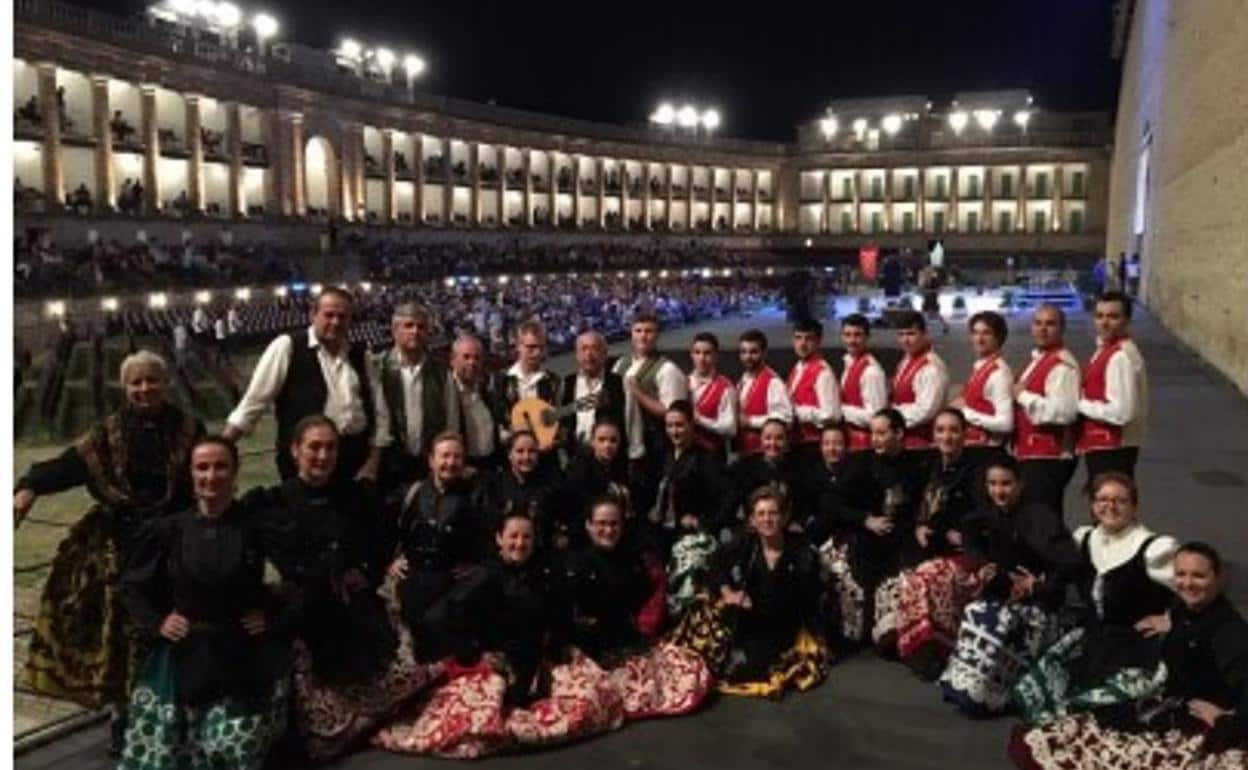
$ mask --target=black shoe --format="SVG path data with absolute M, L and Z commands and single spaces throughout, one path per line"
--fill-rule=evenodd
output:
M 110 737 L 108 751 L 109 756 L 115 758 L 119 757 L 123 754 L 125 746 L 126 718 L 124 713 L 111 715 L 109 728 L 110 732 Z

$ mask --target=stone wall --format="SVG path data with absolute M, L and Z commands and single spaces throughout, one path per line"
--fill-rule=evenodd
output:
M 1123 67 L 1111 183 L 1106 253 L 1113 260 L 1121 253 L 1139 252 L 1142 266 L 1141 296 L 1145 304 L 1182 340 L 1248 394 L 1248 74 L 1248 0 L 1137 0 L 1134 5 Z M 1137 190 L 1143 190 L 1144 230 L 1136 235 Z M 1148 158 L 1144 182 L 1139 182 L 1144 153 Z

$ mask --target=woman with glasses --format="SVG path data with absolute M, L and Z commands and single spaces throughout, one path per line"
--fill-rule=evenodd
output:
M 1078 625 L 1053 645 L 1014 687 L 1014 699 L 1027 723 L 1038 724 L 1072 713 L 1136 698 L 1159 689 L 1165 672 L 1157 669 L 1161 651 L 1157 630 L 1161 617 L 1173 600 L 1173 559 L 1179 544 L 1174 538 L 1154 533 L 1138 519 L 1138 491 L 1132 478 L 1115 471 L 1098 475 L 1091 483 L 1092 526 L 1080 526 L 1073 535 L 1085 563 L 1079 582 L 1080 593 L 1088 605 Z
M 1021 770 L 1237 770 L 1248 767 L 1248 624 L 1225 595 L 1225 568 L 1218 552 L 1205 543 L 1189 543 L 1178 549 L 1173 561 L 1176 600 L 1150 627 L 1149 632 L 1161 637 L 1162 660 L 1166 674 L 1165 684 L 1159 693 L 1061 718 L 1038 727 L 1016 729 L 1010 738 L 1009 755 Z

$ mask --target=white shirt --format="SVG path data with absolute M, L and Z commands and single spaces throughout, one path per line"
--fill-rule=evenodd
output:
M 216 340 L 221 341 L 227 339 L 227 328 L 225 320 L 222 318 L 218 318 L 214 323 L 214 332 Z
M 518 362 L 507 369 L 507 374 L 516 378 L 518 385 L 518 395 L 520 399 L 539 397 L 538 390 L 538 383 L 549 374 L 545 369 L 540 369 L 535 372 L 529 373 L 524 372 Z
M 238 313 L 236 309 L 232 308 L 228 311 L 227 318 L 227 324 L 229 335 L 237 335 L 241 330 L 241 321 Z
M 831 367 L 825 363 L 824 369 L 817 375 L 814 387 L 818 403 L 814 406 L 792 404 L 797 422 L 815 425 L 819 427 L 840 421 L 842 411 L 839 384 Z M 812 363 L 798 360 L 790 377 L 794 387 L 799 383 L 805 370 Z M 793 390 L 789 391 L 791 402 Z
M 423 386 L 422 371 L 426 358 L 415 364 L 407 364 L 396 349 L 393 353 L 396 360 L 401 362 L 399 368 L 404 403 L 403 407 L 406 424 L 407 451 L 414 456 L 422 454 L 423 420 Z M 374 442 L 377 447 L 385 447 L 393 443 L 392 417 L 386 398 L 379 364 L 370 373 L 377 423 Z M 457 430 L 459 423 L 459 400 L 456 396 L 452 380 L 448 372 L 445 390 L 446 425 Z
M 323 414 L 334 423 L 343 436 L 353 436 L 366 430 L 367 422 L 359 379 L 345 355 L 333 356 L 317 340 L 313 327 L 307 329 L 307 346 L 316 350 L 327 393 Z M 283 334 L 273 339 L 257 363 L 247 390 L 233 412 L 227 417 L 227 423 L 245 434 L 251 430 L 259 418 L 275 401 L 284 384 L 293 352 L 292 335 Z
M 1150 529 L 1137 522 L 1119 533 L 1111 534 L 1100 527 L 1082 526 L 1077 528 L 1073 534 L 1076 544 L 1081 547 L 1085 537 L 1089 537 L 1088 550 L 1092 564 L 1097 574 L 1092 587 L 1092 596 L 1097 605 L 1098 614 L 1103 614 L 1103 579 L 1105 574 L 1132 559 L 1146 540 L 1154 534 Z M 1173 561 L 1180 544 L 1171 536 L 1160 535 L 1150 544 L 1144 555 L 1147 573 L 1153 581 L 1170 589 L 1174 588 Z
M 180 351 L 186 350 L 188 342 L 188 333 L 184 324 L 177 324 L 174 328 L 173 332 L 174 344 L 175 350 Z
M 696 406 L 714 378 L 703 378 L 692 372 L 688 377 L 688 386 L 690 393 L 690 400 L 694 408 L 695 424 L 723 439 L 733 439 L 737 433 L 737 397 L 735 387 L 730 384 L 726 387 L 719 403 L 718 411 L 714 419 L 707 418 L 698 412 Z
M 1070 352 L 1063 348 L 1060 354 L 1061 363 L 1053 367 L 1045 379 L 1043 396 L 1025 390 L 1019 394 L 1016 401 L 1034 425 L 1069 425 L 1074 423 L 1078 415 L 1078 406 L 1080 382 L 1080 370 L 1078 362 Z M 1047 351 L 1037 349 L 1032 351 L 1031 360 L 1019 379 L 1019 383 L 1025 383 L 1041 360 L 1047 355 Z
M 842 402 L 841 409 L 844 420 L 852 425 L 865 429 L 869 429 L 871 417 L 888 406 L 888 384 L 884 370 L 874 356 L 867 353 L 868 362 L 862 373 L 859 383 L 863 403 L 861 407 Z M 844 368 L 841 380 L 841 389 L 844 390 L 846 378 L 855 361 L 855 357 L 847 353 L 843 356 Z
M 785 382 L 777 373 L 768 385 L 766 396 L 767 412 L 763 415 L 746 415 L 745 405 L 752 393 L 757 375 L 744 371 L 737 386 L 740 408 L 740 427 L 759 430 L 768 419 L 778 419 L 789 425 L 793 420 L 793 406 Z
M 1132 340 L 1124 339 L 1121 348 L 1111 356 L 1106 371 L 1105 402 L 1090 401 L 1081 395 L 1077 405 L 1079 413 L 1090 418 L 1122 427 L 1122 446 L 1140 446 L 1145 439 L 1148 407 L 1148 385 L 1144 361 L 1138 348 Z M 1105 343 L 1098 339 L 1098 351 Z
M 892 404 L 905 419 L 907 429 L 930 423 L 944 406 L 947 400 L 947 393 L 950 380 L 945 362 L 934 351 L 930 350 L 926 353 L 928 361 L 919 369 L 913 380 L 915 401 L 908 404 Z M 898 365 L 898 372 L 902 371 L 911 359 L 906 355 Z
M 983 395 L 993 406 L 994 412 L 991 414 L 974 409 L 968 405 L 963 406 L 962 413 L 969 424 L 980 428 L 990 434 L 989 443 L 995 445 L 1001 444 L 1006 436 L 1012 433 L 1014 424 L 1013 405 L 1013 391 L 1014 379 L 1011 368 L 1001 357 L 996 356 L 997 368 L 989 376 L 984 385 Z M 990 359 L 981 358 L 975 361 L 972 368 L 972 378 Z
M 209 321 L 205 310 L 201 307 L 197 307 L 193 312 L 192 321 L 192 330 L 197 334 L 201 334 L 209 330 Z
M 664 360 L 659 364 L 655 377 L 658 399 L 665 407 L 688 396 L 688 384 L 683 372 L 672 361 Z M 644 418 L 641 407 L 626 384 L 625 389 L 625 415 L 627 426 L 630 459 L 638 459 L 645 456 L 644 432 Z M 648 359 L 631 357 L 617 361 L 616 369 L 617 374 L 624 363 L 628 364 L 621 375 L 626 379 L 635 379 L 637 374 Z
M 582 372 L 576 374 L 573 396 L 574 401 L 593 396 L 601 391 L 604 381 L 603 373 L 592 379 Z M 596 408 L 588 408 L 586 409 L 577 409 L 575 413 L 575 437 L 579 443 L 588 443 L 595 423 L 596 415 Z
M 452 374 L 454 390 L 458 397 L 458 412 L 464 427 L 464 437 L 466 444 L 466 452 L 469 458 L 479 458 L 493 454 L 495 447 L 495 429 L 493 417 L 488 406 L 476 388 L 469 388 L 464 385 Z

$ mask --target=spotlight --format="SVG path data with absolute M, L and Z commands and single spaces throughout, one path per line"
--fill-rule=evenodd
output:
M 251 289 L 244 287 L 242 287 L 235 290 L 234 295 L 235 299 L 242 301 L 248 301 L 251 297 Z
M 210 303 L 212 299 L 212 294 L 210 291 L 202 290 L 196 292 L 194 296 L 195 303 L 202 305 Z
M 830 140 L 835 136 L 839 128 L 838 120 L 832 116 L 821 119 L 820 124 L 820 128 L 825 140 Z
M 50 301 L 45 304 L 45 311 L 48 317 L 53 318 L 60 318 L 64 317 L 66 310 L 64 301 L 56 300 L 58 301 Z
M 882 128 L 890 135 L 895 135 L 900 129 L 902 125 L 902 117 L 898 114 L 889 114 L 884 117 L 881 124 Z
M 950 125 L 956 134 L 960 134 L 964 129 L 968 121 L 968 116 L 965 111 L 959 110 L 949 114 L 948 119 Z
M 1030 119 L 1030 112 L 1026 110 L 1019 110 L 1014 113 L 1013 119 L 1015 124 L 1024 129 L 1027 127 Z
M 339 54 L 343 57 L 354 61 L 359 59 L 363 50 L 361 44 L 357 41 L 351 38 L 344 38 L 339 47 Z
M 980 110 L 975 110 L 973 114 L 977 124 L 980 128 L 986 131 L 991 131 L 995 125 L 1000 114 L 999 110 L 982 109 Z
M 275 36 L 279 30 L 279 23 L 274 17 L 266 13 L 257 13 L 252 20 L 252 25 L 257 37 L 262 43 L 266 40 Z
M 690 105 L 684 105 L 676 115 L 677 123 L 683 128 L 695 128 L 698 123 L 698 114 L 696 109 Z
M 119 300 L 115 297 L 107 297 L 102 299 L 101 304 L 101 309 L 107 312 L 113 312 L 119 309 Z
M 650 118 L 651 122 L 661 125 L 671 125 L 675 120 L 676 116 L 676 112 L 673 106 L 669 103 L 661 103 Z
M 413 54 L 407 54 L 403 60 L 403 65 L 408 77 L 413 78 L 417 77 L 424 72 L 426 65 L 424 61 L 420 56 Z
M 720 123 L 720 115 L 717 110 L 711 109 L 704 112 L 701 118 L 703 127 L 708 131 L 713 131 L 719 127 Z

